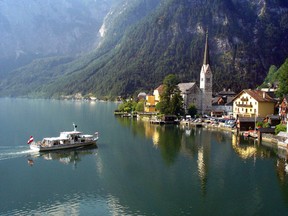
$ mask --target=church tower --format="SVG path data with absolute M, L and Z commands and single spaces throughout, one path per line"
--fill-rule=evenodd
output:
M 204 59 L 200 74 L 200 88 L 202 92 L 201 103 L 201 108 L 202 114 L 205 113 L 209 113 L 212 109 L 212 73 L 211 69 L 209 65 L 209 56 L 208 37 L 208 30 L 206 33 L 206 38 L 204 55 Z

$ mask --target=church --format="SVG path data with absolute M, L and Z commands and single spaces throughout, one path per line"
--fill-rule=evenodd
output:
M 208 37 L 208 33 L 206 33 L 206 37 L 203 64 L 200 73 L 200 86 L 197 85 L 196 82 L 179 83 L 178 85 L 183 101 L 185 111 L 186 113 L 190 105 L 194 105 L 197 109 L 199 114 L 207 114 L 211 112 L 212 108 L 212 82 L 213 80 L 212 71 L 209 64 L 209 56 Z M 163 85 L 161 85 L 156 89 L 154 90 L 153 95 L 147 96 L 145 106 L 145 112 L 155 112 L 155 106 L 160 100 L 160 96 L 163 91 Z
M 212 85 L 213 77 L 211 68 L 209 64 L 209 56 L 208 37 L 208 33 L 206 33 L 206 37 L 203 64 L 200 73 L 200 87 L 197 86 L 196 82 L 180 83 L 179 82 L 178 86 L 181 92 L 181 94 L 183 98 L 183 102 L 185 111 L 189 108 L 190 105 L 195 105 L 199 113 L 203 114 L 206 113 L 206 114 L 211 112 L 212 108 Z

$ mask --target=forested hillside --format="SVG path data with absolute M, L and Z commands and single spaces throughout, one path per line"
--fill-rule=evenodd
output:
M 102 41 L 95 51 L 73 61 L 67 58 L 48 59 L 40 60 L 16 71 L 0 83 L 0 94 L 14 96 L 25 95 L 47 97 L 56 97 L 78 93 L 87 94 L 91 93 L 99 97 L 103 96 L 130 95 L 141 90 L 150 91 L 159 85 L 167 74 L 176 74 L 181 81 L 198 81 L 203 59 L 205 32 L 209 31 L 210 62 L 213 72 L 213 86 L 214 92 L 224 87 L 238 91 L 243 88 L 253 88 L 262 83 L 268 72 L 270 65 L 280 66 L 288 56 L 288 2 L 283 0 L 173 0 L 134 0 L 126 2 L 105 18 L 102 28 Z M 34 84 L 29 86 L 29 82 Z

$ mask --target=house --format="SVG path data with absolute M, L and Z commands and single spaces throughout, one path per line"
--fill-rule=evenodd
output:
M 258 122 L 262 122 L 264 118 L 260 117 L 241 117 L 239 116 L 236 122 L 236 126 L 237 130 L 242 131 L 254 130 L 256 127 L 256 123 Z
M 182 98 L 183 98 L 183 103 L 185 112 L 187 112 L 188 109 L 190 105 L 196 105 L 194 106 L 198 109 L 196 110 L 201 110 L 201 91 L 199 87 L 197 86 L 195 82 L 190 82 L 188 83 L 179 83 L 178 86 L 179 90 L 180 90 Z
M 236 94 L 236 93 L 228 89 L 228 91 L 225 89 L 222 90 L 224 91 L 220 91 L 217 95 L 217 96 L 213 98 L 212 105 L 212 109 L 211 116 L 218 117 L 225 115 L 230 116 L 232 116 L 233 112 L 233 102 L 232 102 Z
M 145 92 L 140 92 L 137 96 L 138 101 L 143 100 L 145 100 L 147 95 Z
M 164 89 L 164 85 L 162 84 L 156 88 L 153 92 L 153 94 L 155 97 L 155 103 L 158 104 L 156 103 L 160 102 L 160 95 L 163 93 Z
M 267 115 L 265 119 L 264 118 L 264 122 L 267 122 L 268 123 L 270 127 L 274 127 L 275 129 L 275 126 L 281 123 L 281 119 L 279 115 L 274 115 L 270 114 L 272 115 Z
M 279 115 L 281 119 L 282 124 L 283 123 L 286 123 L 287 122 L 288 108 L 287 104 L 288 100 L 288 96 L 285 96 L 282 101 L 279 105 Z
M 156 108 L 155 97 L 154 95 L 146 95 L 146 98 L 144 108 L 144 112 L 149 112 L 147 113 L 156 112 Z
M 274 114 L 276 101 L 272 98 L 265 92 L 260 90 L 256 90 L 246 89 L 247 90 L 242 90 L 233 100 L 233 115 L 235 118 L 242 117 L 254 117 L 256 116 L 265 117 L 270 114 Z

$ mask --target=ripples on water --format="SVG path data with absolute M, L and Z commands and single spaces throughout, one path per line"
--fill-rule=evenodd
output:
M 29 155 L 35 153 L 35 151 L 34 150 L 30 150 L 28 146 L 13 146 L 15 147 L 7 146 L 0 146 L 0 161 L 3 160 L 12 159 L 21 157 Z

